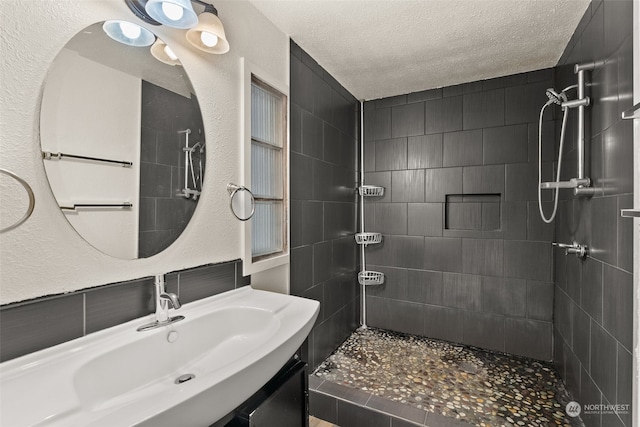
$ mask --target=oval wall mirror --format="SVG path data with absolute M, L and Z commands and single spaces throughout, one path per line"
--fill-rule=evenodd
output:
M 44 165 L 51 189 L 60 208 L 74 229 L 89 243 L 106 254 L 123 259 L 145 258 L 161 252 L 178 238 L 190 220 L 201 196 L 205 167 L 205 142 L 202 118 L 198 102 L 188 78 L 180 62 L 166 44 L 147 30 L 146 46 L 134 46 L 125 43 L 138 34 L 134 24 L 109 21 L 107 26 L 102 22 L 89 26 L 72 38 L 57 56 L 46 77 L 40 115 L 40 136 Z M 115 26 L 129 37 L 120 42 L 105 33 L 106 29 L 112 30 Z

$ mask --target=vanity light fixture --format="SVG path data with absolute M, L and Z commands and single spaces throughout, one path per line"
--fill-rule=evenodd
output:
M 200 0 L 123 0 L 134 14 L 145 22 L 152 25 L 164 25 L 181 29 L 188 29 L 186 37 L 191 45 L 205 52 L 215 54 L 223 54 L 229 51 L 229 46 L 223 25 L 218 16 L 217 10 L 213 5 Z M 197 16 L 191 4 L 195 3 L 205 7 L 204 12 Z
M 151 54 L 159 61 L 169 65 L 173 66 L 181 64 L 177 56 L 169 46 L 163 41 L 158 37 L 155 42 L 152 46 L 150 50 Z
M 229 44 L 226 38 L 225 31 L 222 23 L 218 17 L 218 12 L 214 6 L 207 4 L 203 13 L 198 16 L 198 25 L 187 31 L 186 36 L 189 43 L 195 47 L 205 52 L 215 54 L 223 54 L 229 51 Z
M 156 38 L 150 31 L 136 24 L 130 22 L 117 20 L 108 20 L 103 25 L 103 29 L 108 36 L 114 40 L 127 45 L 135 47 L 144 47 L 152 45 Z
M 193 28 L 198 22 L 198 18 L 191 4 L 190 0 L 148 0 L 144 9 L 150 17 L 160 23 L 174 28 L 183 29 Z

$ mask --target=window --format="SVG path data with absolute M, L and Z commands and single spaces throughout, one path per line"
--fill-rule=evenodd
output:
M 255 199 L 255 213 L 251 220 L 244 222 L 242 227 L 243 239 L 243 275 L 265 273 L 264 277 L 275 275 L 268 280 L 280 280 L 288 284 L 288 269 L 284 268 L 289 262 L 289 247 L 288 152 L 288 87 L 285 80 L 285 68 L 281 77 L 266 72 L 245 58 L 241 60 L 243 80 L 242 87 L 242 157 L 241 168 L 242 184 L 253 192 Z
M 285 176 L 284 172 L 286 137 L 286 96 L 252 75 L 251 82 L 251 183 L 256 202 L 252 228 L 251 251 L 252 260 L 256 260 L 285 252 L 286 231 L 284 218 L 285 214 Z

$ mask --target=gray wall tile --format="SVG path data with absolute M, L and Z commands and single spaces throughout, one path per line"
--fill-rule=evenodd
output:
M 425 181 L 425 190 L 424 201 L 429 202 L 438 202 L 445 203 L 447 194 L 462 194 L 462 180 L 463 176 L 462 172 L 463 168 L 445 168 L 443 169 L 428 169 L 424 171 Z
M 526 124 L 516 125 L 483 129 L 483 160 L 484 164 L 499 164 L 510 163 L 527 162 L 528 158 L 528 128 Z
M 179 272 L 179 296 L 182 303 L 186 303 L 230 290 L 235 288 L 235 268 L 234 264 L 228 263 L 223 263 Z
M 443 147 L 443 167 L 475 165 L 481 165 L 483 161 L 482 144 L 482 130 L 471 130 L 469 131 L 450 132 L 444 134 Z
M 126 286 L 105 286 L 86 292 L 85 303 L 86 333 L 93 332 L 123 323 L 154 312 L 155 307 L 153 279 L 144 279 L 130 283 Z
M 324 150 L 323 145 L 323 123 L 321 119 L 305 110 L 302 110 L 302 153 L 315 158 L 322 159 Z
M 552 276 L 551 261 L 551 247 L 550 243 L 536 242 L 510 241 L 504 240 L 504 273 L 506 277 L 510 277 L 543 281 L 550 281 Z
M 502 276 L 503 272 L 503 240 L 475 239 L 462 239 L 462 260 L 464 273 L 494 276 Z
M 432 135 L 427 135 L 413 136 L 408 138 L 407 165 L 407 169 L 434 168 L 438 168 L 443 166 L 443 138 L 442 134 L 434 134 Z
M 608 265 L 604 265 L 603 287 L 604 291 L 603 300 L 603 326 L 622 344 L 628 349 L 632 349 L 633 333 L 633 275 Z
M 586 312 L 585 312 L 577 306 L 575 306 L 573 312 L 573 349 L 572 347 L 573 352 L 584 366 L 590 367 L 590 359 L 591 319 Z
M 504 165 L 493 165 L 489 166 L 476 166 L 463 168 L 463 194 L 478 193 L 503 195 L 505 188 L 505 169 Z
M 505 318 L 501 316 L 477 312 L 464 311 L 462 315 L 463 321 L 463 339 L 465 343 L 476 346 L 499 351 L 505 351 Z
M 424 240 L 424 268 L 428 270 L 455 272 L 462 272 L 462 243 L 460 238 L 449 238 L 427 237 Z
M 425 198 L 425 170 L 407 170 L 405 171 L 393 171 L 391 184 L 392 190 L 392 202 L 423 202 Z
M 364 126 L 365 134 L 365 141 L 388 139 L 392 138 L 391 129 L 391 108 L 384 108 L 382 109 L 378 109 L 365 111 L 365 122 Z
M 545 90 L 553 84 L 551 80 L 540 82 L 507 88 L 505 90 L 505 100 L 506 105 L 505 112 L 505 120 L 507 125 L 512 124 L 536 122 L 539 118 L 540 108 L 548 100 L 545 94 Z M 545 119 L 552 116 L 549 114 L 545 114 Z
M 424 103 L 419 102 L 410 104 L 393 106 L 391 109 L 392 138 L 424 134 Z
M 397 138 L 395 139 L 377 141 L 375 145 L 375 165 L 376 171 L 397 170 L 402 170 L 407 169 L 407 138 Z
M 407 235 L 407 204 L 403 203 L 375 203 L 375 223 L 374 227 L 375 231 L 387 235 L 393 234 L 398 235 Z
M 462 116 L 462 96 L 456 96 L 426 101 L 425 109 L 425 133 L 429 134 L 447 132 L 459 131 L 463 129 Z
M 603 329 L 596 322 L 592 321 L 591 330 L 591 375 L 594 380 L 606 398 L 611 401 L 615 401 L 617 392 L 616 387 L 617 377 L 613 373 L 617 364 L 617 344 L 615 339 Z
M 520 317 L 524 317 L 526 312 L 527 298 L 527 288 L 526 281 L 519 279 L 507 279 L 499 277 L 491 277 L 483 276 L 481 284 L 481 305 L 484 312 Z M 551 303 L 553 301 L 543 301 Z
M 430 236 L 442 236 L 443 224 L 443 205 L 439 203 L 409 203 L 407 206 L 407 215 L 408 225 L 407 232 L 409 235 Z M 402 221 L 399 217 L 398 221 Z
M 618 267 L 629 272 L 633 272 L 633 220 L 629 218 L 624 218 L 618 215 L 617 238 L 617 253 L 618 257 L 617 262 Z M 628 194 L 630 195 L 619 196 L 617 210 L 633 208 L 633 194 Z
M 453 342 L 462 342 L 463 338 L 462 333 L 462 315 L 463 311 L 458 309 L 431 305 L 426 305 L 424 308 L 425 323 L 424 324 L 424 335 L 431 338 L 440 339 Z
M 424 237 L 404 236 L 389 236 L 388 239 L 391 252 L 391 259 L 392 265 L 409 268 L 422 268 L 425 256 L 424 241 Z
M 476 275 L 443 273 L 443 305 L 454 308 L 478 311 L 481 309 L 481 277 Z
M 427 304 L 433 304 L 438 305 L 442 304 L 443 294 L 443 274 L 439 272 L 426 271 L 420 270 L 407 270 L 407 282 L 406 293 L 400 294 L 399 298 L 408 301 L 414 301 Z
M 487 127 L 500 126 L 505 125 L 505 92 L 503 88 L 489 91 L 471 94 L 467 94 L 463 96 L 463 129 L 474 129 Z
M 515 354 L 540 360 L 548 361 L 552 359 L 552 348 L 551 343 L 552 323 L 533 320 L 523 319 L 505 318 L 505 351 Z
M 596 198 L 592 200 L 592 218 L 593 224 L 592 231 L 592 245 L 590 254 L 595 258 L 613 265 L 617 262 L 617 218 L 619 214 L 617 210 L 617 198 L 613 197 L 604 197 L 602 198 Z
M 84 298 L 83 294 L 75 294 L 71 296 L 66 296 L 38 301 L 28 304 L 12 306 L 3 306 L 0 312 L 0 358 L 2 362 L 25 354 L 33 352 L 80 337 L 84 334 L 83 316 Z
M 527 281 L 526 284 L 527 291 L 526 296 L 526 303 L 527 317 L 533 319 L 547 321 L 553 321 L 553 309 L 554 287 L 553 283 L 531 281 Z
M 617 394 L 616 403 L 623 405 L 631 405 L 633 395 L 632 391 L 633 365 L 631 352 L 626 349 L 619 344 L 618 346 L 617 377 Z M 622 420 L 627 426 L 631 426 L 632 418 L 631 420 L 632 411 L 629 410 L 624 413 L 620 411 L 619 415 Z

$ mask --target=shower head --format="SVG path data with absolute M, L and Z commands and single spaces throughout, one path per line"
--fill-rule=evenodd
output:
M 564 91 L 560 93 L 556 92 L 553 88 L 548 88 L 546 91 L 546 96 L 547 96 L 549 100 L 547 104 L 550 104 L 554 103 L 558 105 L 562 105 L 562 103 L 567 101 L 567 97 L 564 92 Z

